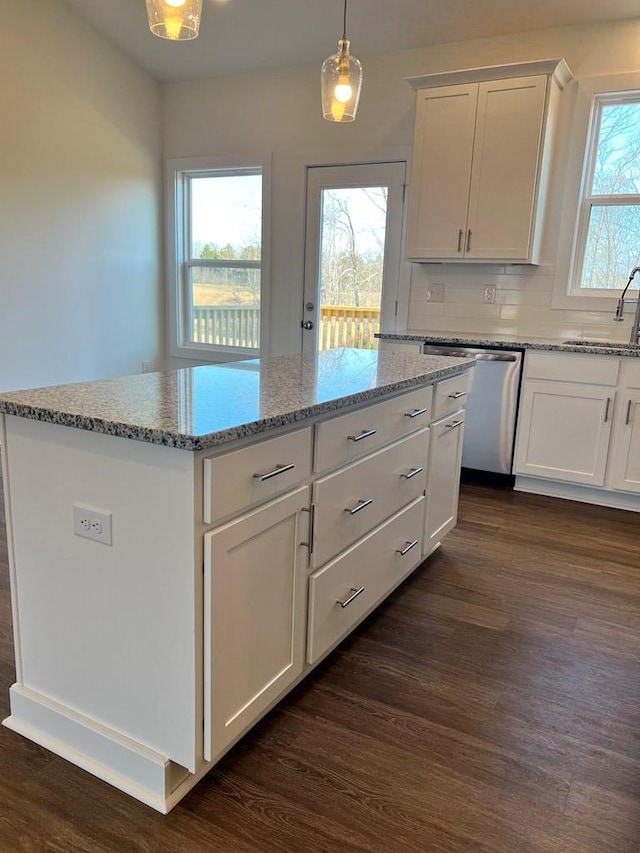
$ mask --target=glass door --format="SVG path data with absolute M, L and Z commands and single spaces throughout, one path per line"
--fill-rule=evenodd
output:
M 389 331 L 395 328 L 401 260 L 401 248 L 405 162 L 318 167 L 308 168 L 306 227 L 304 306 L 302 321 L 304 354 L 340 347 L 377 349 L 378 340 L 373 336 L 382 328 Z

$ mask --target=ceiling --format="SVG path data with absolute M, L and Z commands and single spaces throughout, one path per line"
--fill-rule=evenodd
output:
M 308 63 L 319 63 L 336 49 L 337 38 L 341 37 L 343 0 L 204 0 L 200 35 L 196 40 L 178 43 L 165 41 L 152 35 L 147 28 L 145 0 L 66 0 L 67 4 L 157 79 L 164 82 L 192 79 Z M 347 33 L 352 42 L 352 52 L 361 59 L 374 54 L 409 48 L 578 24 L 640 17 L 640 0 L 349 0 Z

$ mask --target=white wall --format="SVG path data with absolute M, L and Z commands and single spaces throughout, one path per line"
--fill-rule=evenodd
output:
M 140 372 L 142 359 L 158 361 L 162 358 L 163 302 L 161 294 L 161 158 L 159 85 L 57 0 L 0 0 L 2 28 L 0 61 L 0 390 Z
M 302 294 L 305 163 L 358 161 L 385 156 L 385 152 L 410 149 L 413 129 L 414 95 L 403 77 L 438 71 L 563 56 L 576 76 L 635 71 L 640 65 L 640 22 L 636 21 L 550 30 L 400 52 L 370 59 L 358 52 L 357 33 L 351 33 L 353 52 L 363 61 L 365 81 L 357 120 L 353 124 L 335 125 L 321 120 L 319 105 L 319 67 L 310 66 L 169 85 L 163 88 L 165 154 L 171 158 L 258 151 L 273 153 L 272 224 L 271 351 L 278 352 L 294 351 L 299 345 Z M 540 269 L 507 267 L 413 266 L 409 326 L 421 329 L 452 331 L 515 332 L 568 336 L 606 329 L 609 336 L 623 333 L 607 313 L 551 309 L 551 298 L 564 170 L 565 147 L 560 139 L 544 262 Z M 425 301 L 426 284 L 432 277 L 446 283 L 444 304 L 438 306 Z M 498 288 L 497 305 L 481 305 L 483 287 L 489 282 Z

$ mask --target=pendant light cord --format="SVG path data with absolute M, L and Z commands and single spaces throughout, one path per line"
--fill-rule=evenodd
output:
M 347 19 L 347 0 L 344 0 L 344 4 L 343 27 L 343 40 L 346 39 Z

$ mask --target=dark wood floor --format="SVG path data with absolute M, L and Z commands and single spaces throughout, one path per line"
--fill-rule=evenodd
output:
M 351 638 L 238 745 L 166 818 L 4 728 L 0 729 L 0 851 L 7 851 L 223 851 L 227 853 L 349 853 L 355 851 L 391 853 L 638 853 L 640 842 L 640 518 L 635 514 L 469 485 L 463 491 L 459 526 L 442 548 Z M 0 715 L 8 714 L 7 691 L 14 678 L 3 513 L 0 505 Z

